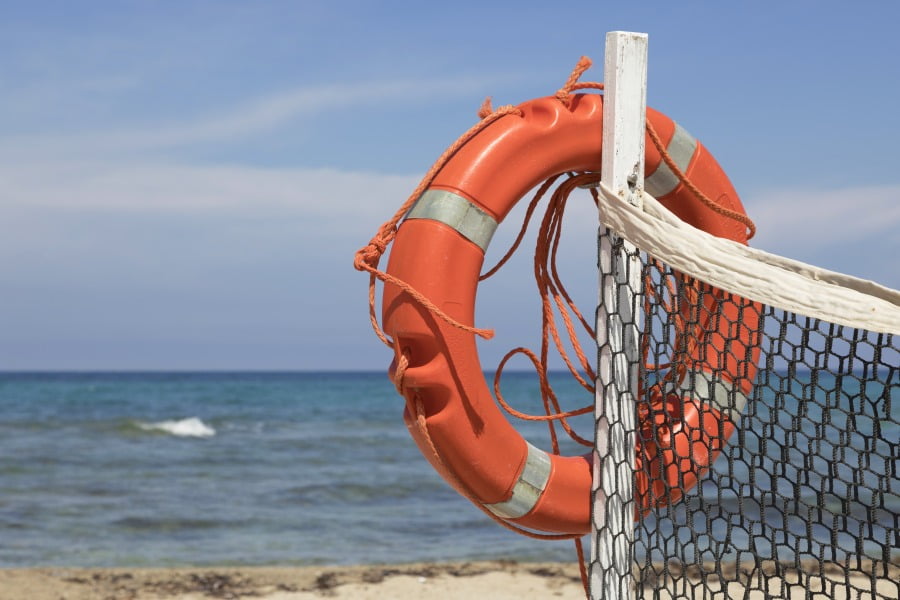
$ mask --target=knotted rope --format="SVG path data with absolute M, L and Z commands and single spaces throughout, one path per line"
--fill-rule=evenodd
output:
M 557 421 L 576 443 L 591 447 L 593 442 L 575 433 L 566 419 L 591 412 L 594 404 L 564 412 L 548 380 L 548 364 L 550 339 L 572 376 L 585 390 L 593 395 L 596 376 L 578 339 L 578 328 L 595 340 L 595 330 L 585 319 L 566 290 L 556 266 L 564 213 L 569 196 L 576 188 L 595 184 L 599 179 L 597 173 L 569 173 L 552 194 L 538 231 L 534 259 L 534 274 L 541 298 L 542 316 L 542 338 L 540 355 L 521 347 L 510 350 L 498 365 L 494 380 L 494 392 L 498 402 L 506 411 L 517 418 L 547 422 L 554 454 L 561 452 L 553 422 Z M 407 283 L 379 268 L 381 259 L 396 236 L 399 223 L 447 163 L 465 144 L 494 122 L 509 115 L 522 115 L 522 109 L 509 105 L 494 109 L 488 96 L 478 110 L 479 121 L 444 151 L 396 213 L 380 227 L 369 243 L 355 253 L 354 268 L 369 273 L 368 297 L 370 322 L 378 338 L 389 347 L 394 348 L 394 343 L 380 327 L 375 309 L 377 280 L 396 286 L 433 315 L 454 327 L 487 339 L 493 338 L 494 330 L 478 328 L 455 320 Z M 583 554 L 578 534 L 541 534 L 519 527 L 492 513 L 445 463 L 429 434 L 424 406 L 417 392 L 404 387 L 404 376 L 409 364 L 408 350 L 399 351 L 393 379 L 399 393 L 406 398 L 408 412 L 415 417 L 416 425 L 435 461 L 459 491 L 494 521 L 506 528 L 532 538 L 551 540 L 574 539 L 585 591 L 588 586 Z M 545 415 L 531 415 L 515 410 L 503 397 L 500 388 L 502 372 L 508 360 L 520 353 L 531 362 L 538 376 Z M 666 282 L 668 297 L 662 302 L 666 309 L 675 312 L 678 331 L 673 348 L 673 356 L 690 354 L 699 342 L 697 334 L 706 329 L 704 319 L 697 319 L 695 306 L 697 295 L 691 284 L 686 285 L 686 295 L 678 294 L 674 286 L 686 283 L 673 274 Z M 755 225 L 744 215 L 718 204 L 702 193 L 675 164 L 651 123 L 646 120 L 647 135 L 665 163 L 694 196 L 713 211 L 743 224 L 748 230 L 748 238 L 755 234 Z M 519 233 L 509 249 L 496 265 L 480 276 L 479 282 L 494 275 L 518 249 L 539 203 L 561 176 L 550 177 L 539 187 L 529 204 Z M 583 55 L 555 97 L 567 108 L 571 106 L 573 92 L 585 89 L 603 90 L 603 83 L 579 81 L 584 72 L 591 67 L 592 61 Z M 568 354 L 556 323 L 557 311 L 562 319 L 568 340 L 575 353 L 574 361 Z M 642 349 L 645 364 L 649 350 L 645 334 Z M 645 284 L 652 296 L 654 287 L 648 275 Z M 596 189 L 590 189 L 596 205 L 598 201 Z M 684 371 L 680 369 L 673 377 L 684 378 Z M 669 365 L 647 365 L 648 368 L 664 368 Z
M 369 307 L 370 321 L 377 336 L 387 346 L 393 348 L 393 341 L 388 338 L 379 325 L 375 310 L 375 289 L 377 280 L 394 285 L 406 292 L 417 302 L 434 315 L 452 326 L 479 336 L 485 339 L 491 339 L 494 334 L 493 330 L 476 328 L 459 322 L 451 317 L 407 283 L 379 269 L 380 260 L 395 237 L 399 222 L 414 204 L 453 155 L 479 132 L 495 121 L 509 114 L 521 114 L 521 110 L 512 106 L 503 106 L 484 118 L 466 132 L 449 147 L 444 152 L 432 166 L 412 193 L 391 218 L 383 224 L 366 246 L 357 251 L 354 257 L 354 268 L 370 273 L 369 290 Z

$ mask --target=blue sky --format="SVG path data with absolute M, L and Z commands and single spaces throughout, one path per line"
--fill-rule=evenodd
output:
M 645 31 L 650 37 L 648 103 L 676 119 L 710 148 L 731 177 L 760 230 L 755 246 L 900 288 L 900 172 L 897 161 L 900 38 L 895 33 L 900 4 L 867 2 L 717 3 L 566 2 L 551 10 L 548 2 L 491 3 L 337 2 L 0 2 L 0 369 L 383 369 L 391 358 L 367 327 L 365 277 L 352 269 L 352 254 L 399 205 L 439 153 L 472 123 L 485 95 L 502 105 L 554 93 L 582 53 L 596 59 L 586 78 L 601 79 L 604 32 L 612 30 Z M 519 298 L 532 295 L 527 255 L 501 283 L 482 287 L 477 324 L 498 328 L 498 341 L 480 346 L 488 369 L 509 346 L 535 342 L 537 306 Z M 592 313 L 595 282 L 593 224 L 576 218 L 565 266 L 575 293 Z

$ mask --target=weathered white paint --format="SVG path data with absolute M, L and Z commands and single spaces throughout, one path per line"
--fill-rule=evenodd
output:
M 634 533 L 634 507 L 633 476 L 635 456 L 635 427 L 634 404 L 637 393 L 639 354 L 640 263 L 634 247 L 626 241 L 619 247 L 602 229 L 599 237 L 600 295 L 596 322 L 598 357 L 595 403 L 595 439 L 592 493 L 592 543 L 590 573 L 590 595 L 593 600 L 624 600 L 633 598 L 632 564 Z M 606 37 L 605 80 L 601 174 L 602 184 L 616 197 L 616 201 L 638 210 L 643 196 L 644 174 L 644 135 L 646 108 L 647 34 L 626 32 L 609 32 Z

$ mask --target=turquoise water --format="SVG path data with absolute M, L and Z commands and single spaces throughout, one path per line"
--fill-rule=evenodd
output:
M 341 564 L 470 559 L 575 560 L 571 543 L 534 541 L 501 529 L 444 483 L 419 453 L 402 422 L 402 401 L 383 373 L 259 373 L 5 374 L 0 382 L 0 567 L 43 565 L 124 566 L 230 564 Z M 900 410 L 889 402 L 890 388 L 855 390 L 851 381 L 836 393 L 834 382 L 820 381 L 814 386 L 762 385 L 744 412 L 741 428 L 705 483 L 682 504 L 647 520 L 640 528 L 638 553 L 658 559 L 690 554 L 722 556 L 744 551 L 787 558 L 789 551 L 825 555 L 837 548 L 883 558 L 900 545 L 900 483 Z M 532 374 L 504 374 L 504 394 L 522 410 L 538 410 L 538 387 Z M 556 388 L 570 409 L 591 402 L 592 396 L 567 379 L 559 377 Z M 516 425 L 536 445 L 550 448 L 543 424 Z M 578 423 L 581 434 L 591 436 L 593 423 L 590 416 Z M 832 540 L 835 522 L 844 533 Z M 570 443 L 564 453 L 583 452 Z
M 539 543 L 502 530 L 447 486 L 419 454 L 402 421 L 402 401 L 384 373 L 158 374 L 1 374 L 0 386 L 0 566 L 51 565 L 334 564 L 490 558 L 569 560 L 573 554 L 570 543 Z M 505 384 L 513 395 L 534 393 L 533 377 L 510 374 Z

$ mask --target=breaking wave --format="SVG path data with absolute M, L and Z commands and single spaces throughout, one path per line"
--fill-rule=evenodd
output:
M 203 438 L 215 436 L 216 432 L 212 427 L 206 424 L 197 417 L 192 417 L 178 420 L 168 420 L 152 423 L 137 423 L 139 428 L 146 431 L 157 431 L 169 434 L 178 437 L 188 437 Z

